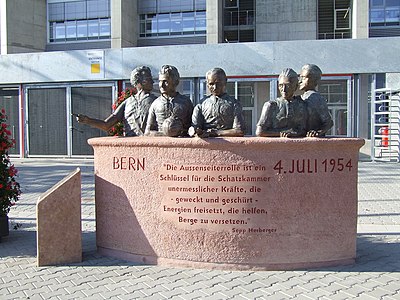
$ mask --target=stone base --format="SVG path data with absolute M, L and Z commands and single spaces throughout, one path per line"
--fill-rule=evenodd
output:
M 37 203 L 37 266 L 43 266 L 82 262 L 82 256 L 81 217 L 81 176 L 80 169 L 78 168 L 40 196 Z
M 332 266 L 353 263 L 356 255 L 357 189 L 358 152 L 364 141 L 356 138 L 333 138 L 329 139 L 307 138 L 301 139 L 271 138 L 225 138 L 203 139 L 193 138 L 143 137 L 127 138 L 107 137 L 90 139 L 89 143 L 94 147 L 95 158 L 96 210 L 96 231 L 98 248 L 101 253 L 137 262 L 169 266 L 239 270 L 283 270 Z

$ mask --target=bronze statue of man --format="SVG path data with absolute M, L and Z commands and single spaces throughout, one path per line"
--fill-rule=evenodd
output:
M 192 117 L 192 126 L 188 132 L 192 136 L 196 135 L 200 137 L 234 136 L 243 136 L 245 124 L 243 117 L 242 108 L 240 102 L 226 93 L 226 87 L 227 79 L 225 71 L 220 68 L 213 68 L 207 72 L 206 77 L 208 89 L 210 90 L 211 94 L 202 99 L 200 104 L 197 104 L 194 109 Z
M 150 68 L 144 66 L 135 68 L 132 72 L 130 80 L 133 87 L 137 88 L 137 93 L 131 96 L 121 103 L 113 113 L 104 120 L 95 119 L 79 113 L 76 117 L 78 122 L 89 125 L 93 127 L 101 129 L 108 132 L 117 122 L 122 121 L 124 126 L 124 136 L 140 136 L 144 134 L 149 109 L 156 96 L 151 93 L 154 81 L 153 81 Z
M 281 95 L 278 99 L 265 102 L 256 129 L 256 135 L 263 137 L 304 137 L 306 134 L 306 129 L 307 113 L 305 104 L 300 96 L 295 96 L 295 92 L 298 87 L 298 75 L 293 69 L 289 68 L 283 70 L 279 76 L 278 86 Z
M 189 97 L 182 95 L 176 91 L 180 79 L 180 75 L 176 67 L 169 65 L 163 65 L 159 72 L 159 86 L 161 95 L 153 102 L 149 110 L 149 116 L 146 127 L 145 134 L 151 136 L 164 135 L 174 137 L 183 136 L 187 136 L 191 121 L 191 117 L 193 110 L 193 104 Z
M 313 64 L 307 64 L 302 67 L 300 74 L 299 86 L 300 90 L 304 92 L 301 96 L 305 103 L 306 103 L 308 115 L 307 128 L 307 137 L 324 137 L 326 133 L 333 125 L 333 120 L 328 108 L 326 100 L 316 89 L 321 79 L 322 72 L 320 68 Z

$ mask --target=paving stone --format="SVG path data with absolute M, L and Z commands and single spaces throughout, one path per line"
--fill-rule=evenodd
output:
M 94 203 L 87 200 L 83 201 L 82 208 L 85 230 L 82 241 L 85 249 L 82 263 L 72 265 L 41 268 L 36 267 L 35 204 L 40 192 L 46 190 L 70 172 L 60 164 L 43 168 L 44 162 L 39 165 L 43 167 L 37 177 L 33 174 L 36 167 L 28 167 L 31 172 L 29 176 L 21 169 L 21 182 L 26 188 L 17 207 L 13 207 L 10 218 L 23 223 L 23 227 L 11 233 L 0 245 L 0 299 L 20 298 L 41 299 L 55 298 L 62 299 L 105 299 L 109 297 L 116 299 L 263 299 L 339 299 L 382 299 L 395 300 L 400 299 L 400 252 L 398 248 L 400 241 L 400 216 L 392 213 L 400 210 L 400 198 L 397 191 L 400 190 L 400 164 L 384 164 L 360 163 L 359 192 L 359 213 L 363 215 L 359 220 L 363 226 L 363 232 L 357 236 L 357 261 L 355 265 L 317 270 L 283 271 L 214 271 L 198 269 L 169 268 L 137 265 L 121 260 L 105 257 L 96 253 L 95 236 L 95 211 Z M 94 197 L 92 174 L 83 175 L 94 171 L 91 165 L 81 176 L 83 181 L 89 179 L 82 188 L 91 190 L 88 197 Z M 381 182 L 382 176 L 393 180 Z M 39 290 L 40 294 L 31 293 L 32 290 Z M 143 293 L 150 290 L 151 295 Z M 69 166 L 70 162 L 66 161 L 65 165 Z M 40 163 L 32 161 L 32 165 Z M 57 176 L 52 176 L 55 170 Z

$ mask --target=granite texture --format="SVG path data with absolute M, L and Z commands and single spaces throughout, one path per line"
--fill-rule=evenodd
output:
M 72 172 L 39 197 L 37 203 L 37 266 L 55 265 L 82 262 L 82 256 L 81 217 L 81 170 L 78 168 Z
M 299 139 L 277 138 L 220 138 L 206 139 L 192 138 L 144 137 L 128 138 L 107 137 L 90 139 L 95 155 L 96 233 L 98 249 L 101 253 L 142 263 L 176 266 L 242 270 L 282 270 L 328 266 L 353 263 L 356 256 L 357 190 L 358 152 L 364 141 L 356 138 L 307 138 Z

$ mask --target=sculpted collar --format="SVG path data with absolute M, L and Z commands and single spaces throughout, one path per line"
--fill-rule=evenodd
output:
M 160 96 L 162 96 L 162 100 L 164 100 L 166 102 L 173 102 L 173 100 L 179 95 L 178 91 L 175 95 L 176 96 L 171 97 L 163 95 Z

